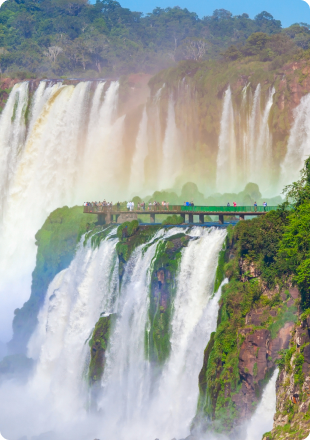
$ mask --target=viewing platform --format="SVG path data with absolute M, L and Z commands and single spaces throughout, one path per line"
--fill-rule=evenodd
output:
M 198 216 L 199 218 L 198 224 L 204 224 L 204 216 L 207 215 L 218 216 L 220 225 L 224 223 L 224 216 L 229 216 L 236 217 L 240 220 L 244 220 L 246 216 L 258 216 L 263 215 L 270 211 L 275 210 L 279 207 L 275 206 L 256 206 L 258 207 L 250 206 L 196 206 L 169 205 L 169 209 L 167 209 L 161 205 L 153 205 L 150 207 L 146 206 L 145 210 L 141 209 L 134 209 L 130 211 L 126 209 L 117 209 L 117 205 L 113 206 L 84 206 L 84 213 L 98 215 L 98 224 L 118 223 L 119 216 L 133 215 L 150 215 L 150 223 L 155 223 L 155 215 L 180 215 L 186 223 L 186 216 L 188 216 L 188 223 L 194 223 L 194 216 Z

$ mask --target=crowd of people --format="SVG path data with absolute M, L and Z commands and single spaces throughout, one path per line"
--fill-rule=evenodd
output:
M 258 205 L 256 201 L 255 200 L 253 207 L 254 205 L 254 211 L 257 212 L 257 209 Z M 266 211 L 267 206 L 267 202 L 264 201 L 263 204 L 264 211 Z M 235 202 L 233 202 L 233 207 L 237 207 L 237 203 Z M 227 206 L 227 207 L 231 207 L 230 203 L 228 201 Z

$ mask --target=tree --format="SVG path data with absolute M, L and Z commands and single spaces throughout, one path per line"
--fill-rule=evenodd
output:
M 44 55 L 54 64 L 56 61 L 58 56 L 63 50 L 61 47 L 57 46 L 52 46 L 48 48 L 48 50 L 43 52 Z
M 209 47 L 209 46 L 208 42 L 204 39 L 189 39 L 191 38 L 187 39 L 184 46 L 185 46 L 185 58 L 188 59 L 192 59 L 196 61 L 203 59 Z

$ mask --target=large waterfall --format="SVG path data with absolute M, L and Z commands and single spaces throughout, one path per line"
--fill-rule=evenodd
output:
M 224 97 L 217 160 L 217 189 L 222 192 L 231 192 L 240 190 L 249 182 L 257 183 L 264 194 L 272 195 L 276 194 L 276 189 L 272 186 L 274 161 L 272 150 L 272 139 L 269 128 L 269 117 L 275 92 L 274 87 L 269 92 L 263 110 L 261 110 L 261 103 L 262 93 L 260 84 L 257 85 L 253 98 L 248 86 L 243 89 L 242 96 L 242 103 L 239 111 L 233 107 L 232 93 L 230 87 L 226 90 Z
M 189 434 L 190 424 L 195 414 L 198 396 L 198 376 L 203 360 L 203 352 L 211 333 L 216 327 L 220 290 L 212 297 L 217 260 L 226 234 L 224 230 L 195 228 L 187 232 L 193 239 L 183 251 L 176 282 L 176 291 L 171 322 L 171 354 L 161 369 L 147 359 L 145 348 L 145 333 L 149 327 L 150 279 L 150 270 L 157 246 L 164 240 L 178 233 L 179 229 L 159 230 L 149 242 L 137 248 L 127 264 L 120 289 L 118 283 L 118 266 L 116 258 L 114 231 L 94 250 L 89 242 L 83 247 L 83 239 L 78 247 L 76 255 L 69 268 L 57 274 L 48 289 L 44 305 L 39 314 L 39 323 L 28 345 L 28 355 L 37 360 L 34 374 L 24 387 L 6 383 L 0 389 L 0 424 L 3 434 L 9 438 L 19 438 L 23 435 L 33 436 L 43 432 L 54 431 L 63 439 L 67 436 L 77 438 L 99 438 L 103 440 L 147 438 L 166 440 L 185 437 Z M 89 354 L 88 340 L 100 314 L 106 316 L 115 313 L 116 320 L 111 333 L 104 373 L 97 401 L 98 411 L 97 416 L 88 410 L 89 397 L 86 382 Z M 21 417 L 21 423 L 12 423 L 16 417 Z
M 294 123 L 289 138 L 286 156 L 281 167 L 281 173 L 280 186 L 291 183 L 299 178 L 299 172 L 302 168 L 305 160 L 310 156 L 310 128 L 309 124 L 310 112 L 310 93 L 301 99 L 301 102 L 294 112 Z
M 51 211 L 63 205 L 81 204 L 86 200 L 124 200 L 136 195 L 144 196 L 168 188 L 180 193 L 182 185 L 190 180 L 196 182 L 205 195 L 218 191 L 226 192 L 241 191 L 249 181 L 258 183 L 264 195 L 272 195 L 297 175 L 308 150 L 307 115 L 309 111 L 310 96 L 304 97 L 296 112 L 286 157 L 282 167 L 282 180 L 276 191 L 272 182 L 275 165 L 269 122 L 275 90 L 271 88 L 267 92 L 259 85 L 254 89 L 248 84 L 241 93 L 241 104 L 237 105 L 232 86 L 227 88 L 223 98 L 218 137 L 211 146 L 199 115 L 197 91 L 182 79 L 175 91 L 164 84 L 142 103 L 138 102 L 131 108 L 123 104 L 121 96 L 123 86 L 117 81 L 74 81 L 70 84 L 59 81 L 24 82 L 14 85 L 0 119 L 0 307 L 1 311 L 0 322 L 0 339 L 10 340 L 13 311 L 29 298 L 32 271 L 35 264 L 35 234 Z

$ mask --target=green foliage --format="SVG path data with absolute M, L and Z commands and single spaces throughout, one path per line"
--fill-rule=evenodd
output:
M 224 249 L 222 249 L 219 254 L 218 262 L 215 279 L 214 288 L 214 292 L 217 292 L 219 288 L 225 277 L 225 269 L 224 271 L 225 263 L 225 256 L 226 250 Z
M 39 309 L 43 303 L 48 286 L 58 272 L 68 267 L 74 257 L 76 246 L 83 234 L 92 227 L 93 215 L 83 214 L 83 208 L 78 206 L 71 208 L 65 207 L 57 209 L 50 214 L 40 230 L 35 234 L 37 249 L 36 266 L 33 272 L 32 277 L 31 295 L 29 300 L 25 303 L 21 309 L 16 309 L 13 324 L 13 328 L 14 334 L 9 346 L 11 352 L 24 352 L 29 338 L 37 323 L 37 316 Z
M 293 322 L 296 323 L 297 319 L 296 312 L 297 314 L 297 310 L 296 306 L 287 307 L 285 304 L 280 310 L 280 311 L 277 316 L 275 321 L 271 323 L 268 329 L 270 330 L 271 335 L 272 339 L 276 338 L 277 335 L 280 329 L 284 327 L 285 323 L 289 322 Z
M 290 213 L 288 226 L 287 224 L 280 249 L 280 255 L 286 261 L 288 270 L 294 275 L 293 280 L 299 287 L 301 294 L 301 304 L 304 309 L 310 308 L 310 222 L 310 159 L 305 160 L 305 166 L 301 173 L 301 179 L 285 189 L 288 199 L 294 201 L 296 209 Z
M 130 222 L 125 222 L 118 227 L 117 232 L 118 239 L 121 240 L 125 237 L 128 238 L 134 235 L 138 229 L 139 227 L 139 222 L 136 220 L 134 220 Z
M 175 215 L 169 216 L 162 222 L 162 225 L 179 225 L 183 223 L 184 221 L 182 217 L 174 214 Z
M 150 325 L 145 334 L 145 339 L 146 355 L 150 360 L 159 364 L 163 364 L 168 357 L 170 352 L 171 319 L 173 310 L 173 305 L 176 289 L 176 277 L 181 257 L 181 252 L 182 248 L 187 246 L 189 239 L 185 234 L 177 234 L 166 240 L 159 241 L 156 250 L 156 252 L 151 264 L 151 281 L 150 298 L 149 317 Z
M 265 11 L 258 15 L 252 21 L 247 14 L 233 16 L 230 12 L 223 9 L 216 10 L 212 15 L 200 19 L 195 13 L 178 7 L 161 9 L 157 7 L 151 13 L 144 15 L 122 7 L 116 0 L 98 0 L 94 5 L 84 0 L 43 0 L 39 2 L 28 0 L 22 2 L 15 0 L 8 0 L 1 6 L 0 15 L 0 62 L 2 71 L 19 72 L 44 73 L 63 76 L 73 72 L 83 76 L 94 77 L 143 71 L 151 73 L 170 66 L 181 60 L 188 59 L 199 60 L 219 58 L 221 53 L 228 48 L 227 59 L 235 60 L 239 58 L 240 49 L 244 46 L 250 51 L 264 50 L 269 35 L 277 34 L 288 39 L 293 45 L 301 50 L 307 49 L 309 45 L 309 32 L 306 26 L 295 25 L 281 33 L 281 23 Z M 231 49 L 232 41 L 237 45 L 237 49 Z M 249 39 L 252 33 L 257 36 Z
M 99 318 L 98 322 L 96 323 L 95 328 L 89 341 L 90 353 L 91 357 L 89 366 L 88 375 L 89 384 L 92 385 L 99 382 L 103 374 L 105 363 L 105 353 L 108 345 L 113 318 L 113 314 L 108 316 L 104 316 Z

